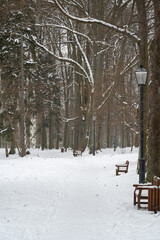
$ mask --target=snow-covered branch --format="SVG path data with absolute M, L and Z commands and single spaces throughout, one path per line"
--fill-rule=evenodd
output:
M 139 132 L 135 130 L 125 121 L 124 120 L 124 124 L 132 131 L 136 134 L 139 134 Z
M 122 75 L 128 71 L 136 65 L 139 61 L 138 59 L 137 61 L 138 55 L 137 55 L 127 64 L 129 65 L 125 66 L 125 68 L 121 71 L 120 75 Z
M 64 29 L 73 33 L 74 34 L 76 34 L 85 38 L 92 44 L 93 44 L 93 41 L 86 35 L 82 33 L 69 28 L 70 27 L 62 26 L 64 25 L 51 24 L 45 23 L 47 24 L 35 24 L 35 26 L 40 27 L 52 27 L 57 28 Z
M 68 122 L 76 120 L 79 116 L 77 116 L 73 118 L 66 118 L 62 117 L 62 121 L 66 123 L 68 123 Z
M 100 110 L 102 106 L 106 103 L 106 101 L 108 100 L 111 94 L 113 92 L 111 91 L 113 88 L 115 84 L 115 81 L 111 84 L 111 86 L 106 90 L 106 92 L 104 93 L 104 96 L 108 93 L 107 97 L 102 101 L 102 103 L 98 106 L 97 110 Z M 108 92 L 109 92 L 109 93 Z
M 115 83 L 114 81 L 105 92 L 104 94 L 103 92 L 103 97 L 107 96 L 106 95 L 111 89 Z
M 92 84 L 93 85 L 94 84 L 94 80 L 91 68 L 90 64 L 86 55 L 80 43 L 76 34 L 74 34 L 75 39 L 78 46 L 81 52 L 87 66 L 89 73 Z M 71 20 L 70 22 L 73 27 Z
M 86 71 L 79 63 L 72 59 L 64 57 L 57 56 L 54 52 L 50 51 L 48 48 L 41 44 L 36 40 L 34 36 L 32 36 L 32 40 L 33 40 L 35 44 L 45 51 L 51 55 L 55 57 L 56 60 L 70 63 L 75 65 L 79 67 L 84 73 L 90 84 L 92 83 L 93 84 L 92 80 Z
M 68 89 L 74 85 L 77 85 L 78 87 L 78 83 L 76 82 L 72 82 L 71 84 L 67 85 L 67 86 L 62 88 L 62 90 L 67 89 Z
M 132 40 L 135 42 L 140 43 L 141 39 L 133 32 L 129 31 L 126 27 L 119 27 L 115 25 L 109 23 L 98 19 L 89 17 L 87 18 L 82 18 L 76 17 L 65 11 L 61 5 L 60 4 L 58 0 L 48 0 L 49 3 L 54 3 L 52 4 L 56 3 L 56 4 L 62 13 L 69 18 L 75 21 L 78 21 L 84 23 L 94 23 L 102 25 L 108 28 L 109 29 L 113 30 L 117 32 L 127 36 Z

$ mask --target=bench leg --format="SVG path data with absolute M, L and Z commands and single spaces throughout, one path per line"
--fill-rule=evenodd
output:
M 137 207 L 139 211 L 140 209 L 140 199 L 138 195 L 138 206 Z
M 141 207 L 140 204 L 141 195 L 142 191 L 140 188 L 138 196 L 138 211 Z
M 120 175 L 118 173 L 118 169 L 116 169 L 116 176 Z
M 136 194 L 134 190 L 134 205 L 136 205 Z

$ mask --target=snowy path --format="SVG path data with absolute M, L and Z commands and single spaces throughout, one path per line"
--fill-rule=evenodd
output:
M 119 154 L 113 154 L 105 152 L 99 154 L 94 157 L 86 154 L 82 157 L 74 158 L 70 152 L 61 154 L 59 151 L 51 151 L 37 152 L 34 149 L 34 154 L 21 159 L 14 156 L 7 159 L 1 156 L 0 165 L 1 170 L 0 175 L 0 240 L 107 240 L 135 240 L 139 239 L 152 240 L 159 240 L 160 232 L 159 223 L 160 213 L 154 214 L 145 210 L 138 211 L 133 205 L 133 183 L 138 183 L 138 177 L 135 172 L 136 166 L 137 153 Z M 119 176 L 115 176 L 115 163 L 122 163 L 128 159 L 130 162 L 129 173 Z

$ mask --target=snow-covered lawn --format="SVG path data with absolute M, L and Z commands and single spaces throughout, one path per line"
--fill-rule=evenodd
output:
M 31 154 L 23 158 L 16 156 L 5 157 L 3 148 L 0 151 L 0 240 L 136 240 L 140 239 L 151 240 L 160 240 L 160 211 L 156 214 L 147 210 L 138 210 L 133 204 L 133 184 L 138 182 L 138 176 L 136 173 L 136 167 L 138 154 L 136 148 L 132 153 L 129 148 L 124 150 L 118 149 L 114 153 L 112 149 L 104 150 L 94 156 L 90 155 L 86 152 L 82 157 L 73 157 L 71 150 L 62 154 L 59 150 L 50 150 L 43 151 L 35 149 L 31 150 Z M 130 163 L 129 170 L 127 174 L 122 173 L 119 177 L 115 175 L 115 164 L 124 163 L 128 159 Z

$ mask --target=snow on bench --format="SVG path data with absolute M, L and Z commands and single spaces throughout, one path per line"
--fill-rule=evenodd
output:
M 138 204 L 137 205 L 138 209 L 140 209 L 142 204 L 148 204 L 148 210 L 151 211 L 157 212 L 157 210 L 160 210 L 160 187 L 159 189 L 160 183 L 160 178 L 159 178 L 156 176 L 154 176 L 152 180 L 152 183 L 146 184 L 134 184 L 133 187 L 135 187 L 134 194 L 134 205 Z
M 129 161 L 127 160 L 125 164 L 115 165 L 116 167 L 116 176 L 120 175 L 119 172 L 129 173 L 128 172 Z
M 82 151 L 80 150 L 74 150 L 73 152 L 73 156 L 82 156 Z

